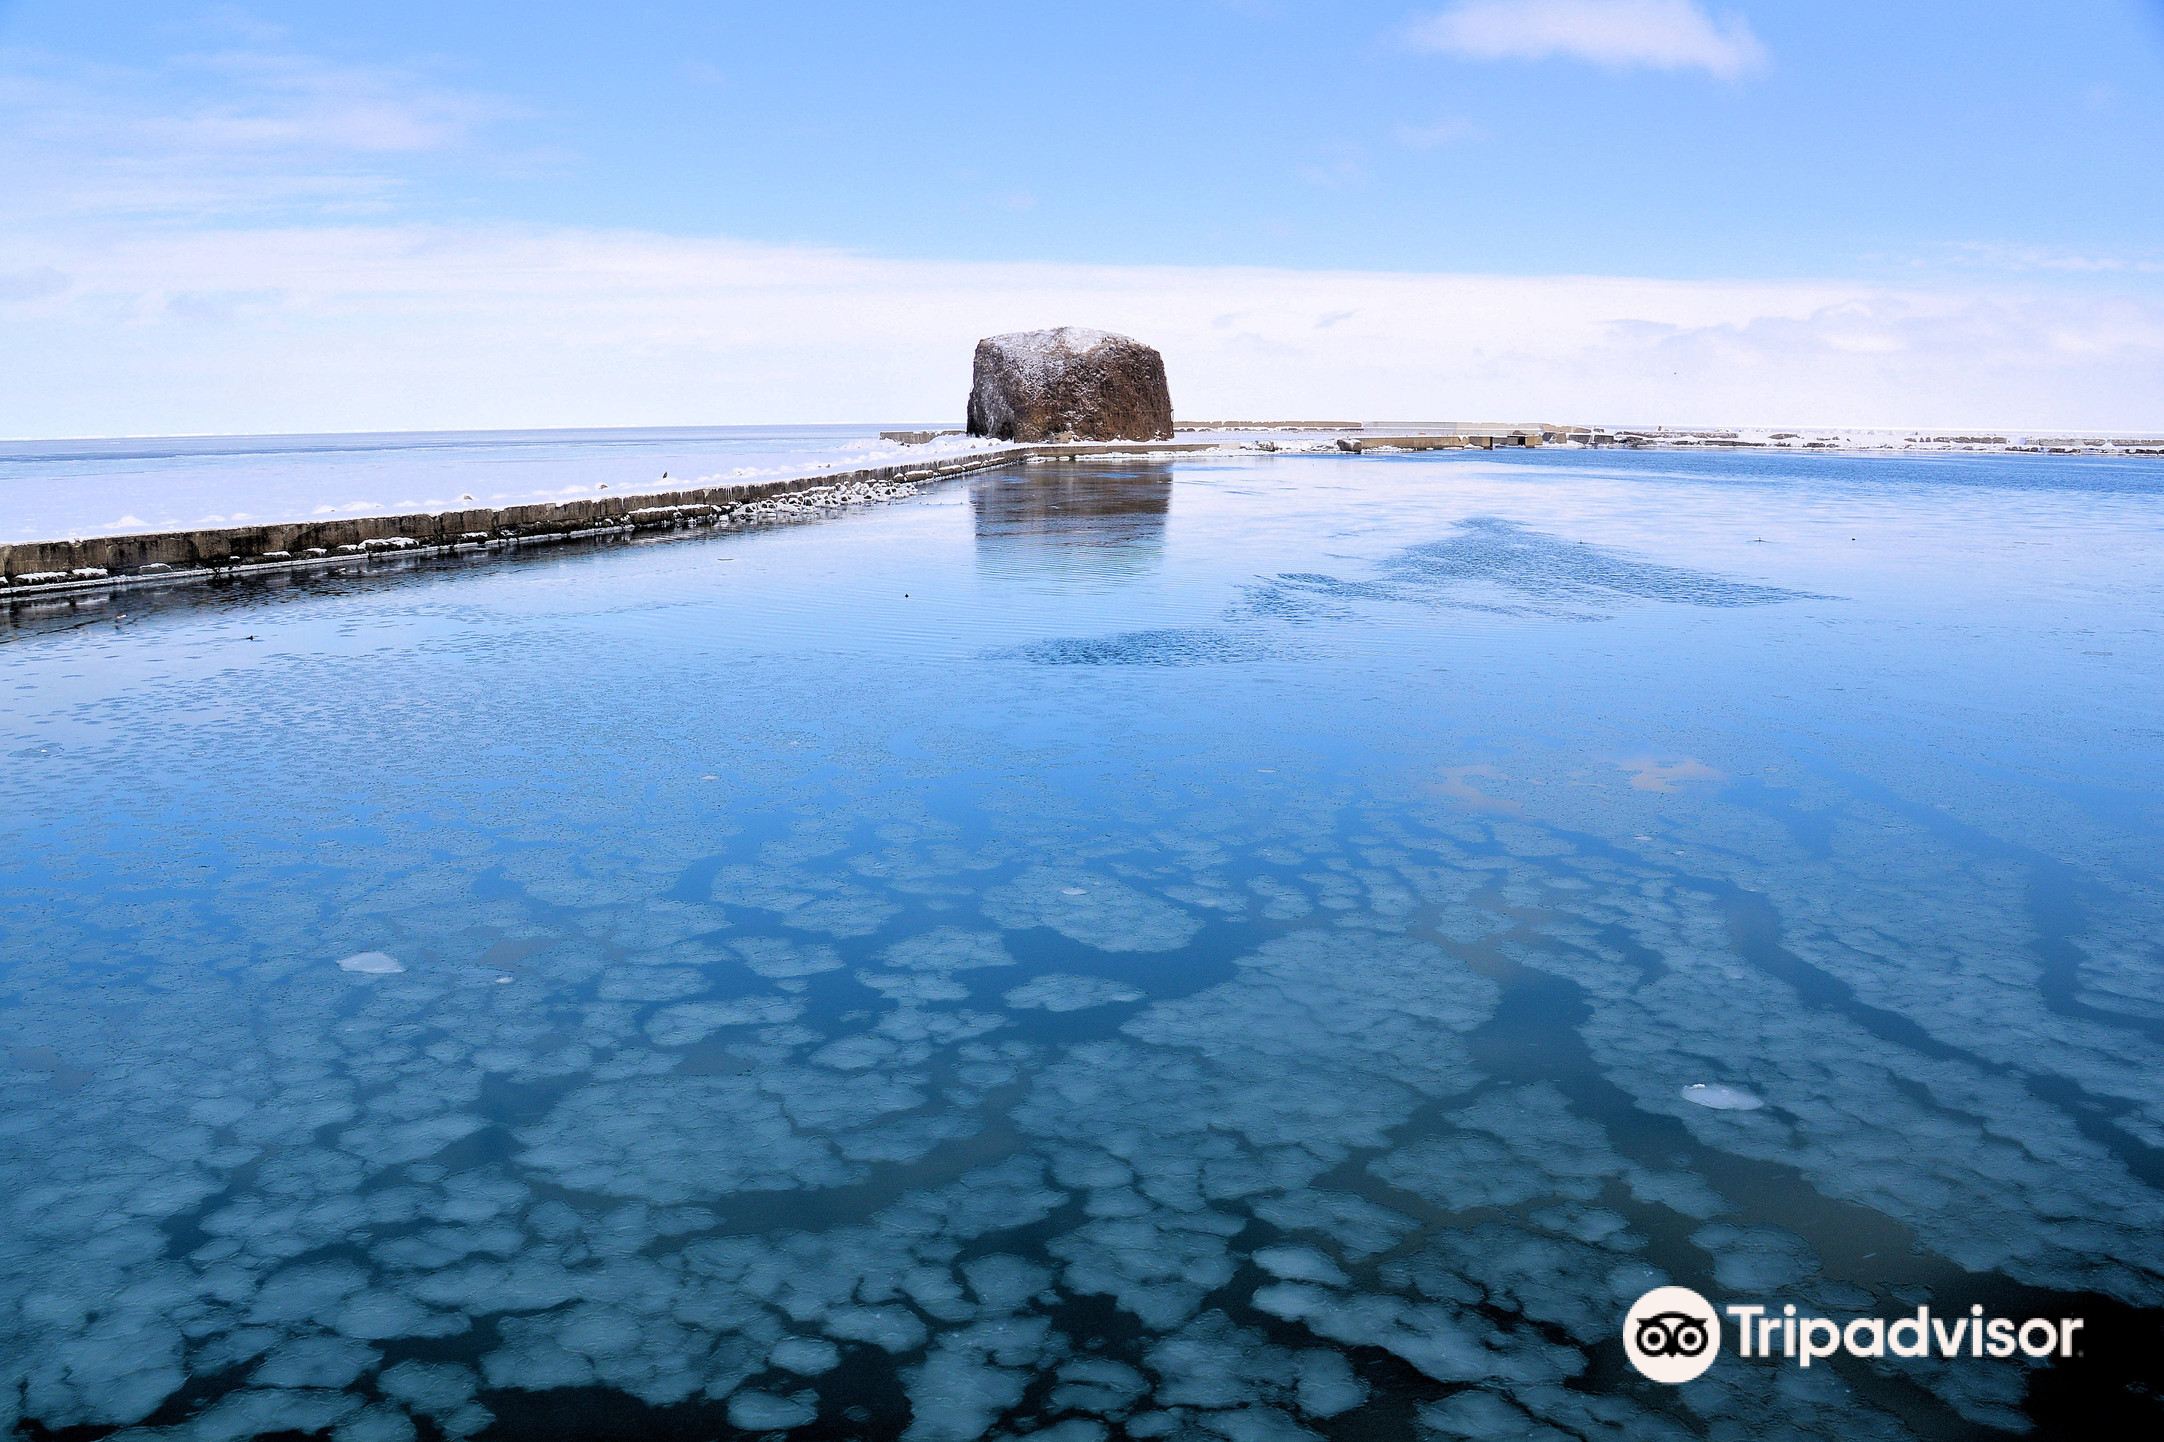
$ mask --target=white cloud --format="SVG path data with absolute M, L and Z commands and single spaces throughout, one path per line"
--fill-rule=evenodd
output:
M 404 184 L 397 168 L 429 153 L 472 151 L 491 125 L 519 113 L 502 99 L 458 89 L 415 69 L 345 65 L 286 50 L 255 48 L 182 55 L 140 68 L 92 66 L 38 53 L 0 52 L 0 173 L 16 223 L 35 216 L 172 215 L 198 221 L 214 215 L 268 211 L 342 213 L 381 207 Z
M 0 274 L 36 278 L 0 297 L 0 436 L 954 418 L 962 408 L 972 344 L 981 335 L 1066 322 L 1136 333 L 1165 350 L 1180 414 L 1194 419 L 1298 413 L 1368 419 L 1537 418 L 1557 420 L 2153 428 L 2164 383 L 2164 303 L 2121 296 L 1885 287 L 1838 281 L 1697 281 L 1248 268 L 933 262 L 631 231 L 382 225 L 0 238 Z
M 1954 264 L 2009 271 L 2037 271 L 2082 274 L 2164 274 L 2164 252 L 2153 250 L 2137 252 L 2108 252 L 1998 243 L 1964 242 L 1941 247 L 1940 257 Z
M 1460 0 L 1456 5 L 1412 24 L 1407 37 L 1416 48 L 1482 60 L 1574 58 L 1616 68 L 1698 69 L 1729 80 L 1764 66 L 1766 51 L 1744 17 L 1730 12 L 1714 18 L 1695 0 Z

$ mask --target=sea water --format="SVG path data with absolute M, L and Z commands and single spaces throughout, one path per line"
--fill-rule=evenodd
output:
M 639 1437 L 1040 1438 L 1922 1437 L 2153 1432 L 2164 1283 L 2163 470 L 2138 461 L 2028 458 L 1548 454 L 1245 457 L 1020 465 L 814 524 L 384 568 L 18 611 L 0 639 L 0 1424 L 33 1436 Z M 1639 1378 L 1617 1340 L 1631 1300 L 1660 1283 L 1806 1315 L 2081 1315 L 2086 1352 L 2066 1361 L 1723 1359 L 1682 1388 Z

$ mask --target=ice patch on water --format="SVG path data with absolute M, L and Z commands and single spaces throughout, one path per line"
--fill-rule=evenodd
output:
M 1755 1111 L 1765 1106 L 1762 1099 L 1746 1090 L 1718 1083 L 1692 1083 L 1681 1088 L 1679 1094 L 1685 1100 L 1707 1109 L 1727 1111 Z
M 378 1385 L 385 1394 L 426 1415 L 440 1420 L 472 1401 L 478 1388 L 478 1380 L 472 1371 L 456 1364 L 403 1361 L 385 1370 L 378 1378 Z
M 921 1364 L 905 1372 L 913 1422 L 903 1435 L 905 1442 L 974 1442 L 983 1436 L 1000 1413 L 1019 1404 L 1024 1394 L 1027 1373 L 991 1365 L 982 1352 L 950 1336 L 933 1349 Z
M 1364 1403 L 1368 1398 L 1369 1386 L 1354 1375 L 1345 1356 L 1337 1351 L 1315 1349 L 1300 1351 L 1295 1361 L 1298 1408 L 1310 1416 L 1325 1418 L 1337 1416 Z
M 798 1131 L 787 1104 L 829 1114 L 839 1121 L 870 1120 L 880 1112 L 913 1106 L 916 1094 L 886 1086 L 846 1096 L 832 1075 L 799 1068 L 790 1072 L 773 1071 L 757 1081 L 750 1076 L 672 1076 L 593 1084 L 576 1090 L 540 1121 L 520 1132 L 523 1164 L 572 1190 L 636 1198 L 663 1204 L 683 1203 L 741 1190 L 782 1190 L 841 1185 L 857 1178 L 860 1170 L 838 1158 L 828 1137 Z
M 656 1045 L 666 1047 L 685 1046 L 701 1040 L 725 1028 L 744 1026 L 775 1026 L 796 1020 L 804 1012 L 804 1003 L 777 996 L 747 996 L 723 1002 L 684 1003 L 659 1009 L 648 1019 L 644 1030 Z
M 352 973 L 366 975 L 384 975 L 401 973 L 406 970 L 403 964 L 389 954 L 378 951 L 371 951 L 354 954 L 340 959 L 335 964 L 342 970 Z
M 840 969 L 844 963 L 833 948 L 824 945 L 806 944 L 778 938 L 743 938 L 732 943 L 733 949 L 744 957 L 746 966 L 752 971 L 769 979 L 798 978 Z
M 965 1000 L 971 995 L 968 987 L 945 976 L 931 973 L 908 973 L 898 974 L 859 970 L 856 974 L 858 981 L 904 1007 Z
M 899 1306 L 837 1308 L 826 1316 L 825 1327 L 828 1334 L 841 1340 L 870 1344 L 893 1355 L 910 1352 L 922 1346 L 926 1338 L 925 1326 L 913 1313 Z
M 1011 1312 L 1021 1309 L 1033 1296 L 1047 1288 L 1053 1279 L 1050 1270 L 1012 1255 L 994 1254 L 969 1261 L 962 1269 L 972 1291 L 986 1307 L 999 1312 Z
M 341 1423 L 332 1432 L 332 1442 L 412 1442 L 418 1434 L 412 1422 L 405 1414 L 386 1406 L 376 1405 Z
M 1802 1238 L 1784 1230 L 1759 1227 L 1748 1228 L 1719 1224 L 1700 1229 L 1691 1236 L 1691 1243 L 1715 1258 L 1715 1278 L 1721 1287 L 1734 1295 L 1767 1296 L 1790 1294 L 1819 1270 L 1818 1258 Z
M 362 1410 L 363 1402 L 355 1396 L 319 1389 L 250 1390 L 229 1394 L 189 1421 L 186 1434 L 194 1442 L 240 1442 L 272 1433 L 325 1431 Z
M 1109 1358 L 1083 1357 L 1065 1362 L 1058 1371 L 1059 1385 L 1053 1390 L 1050 1401 L 1054 1409 L 1114 1416 L 1127 1409 L 1147 1388 L 1147 1379 L 1133 1367 Z
M 1031 1431 L 1026 1435 L 1034 1442 L 1106 1442 L 1109 1434 L 1104 1424 L 1082 1418 L 1069 1418 L 1050 1427 Z
M 895 943 L 882 953 L 882 959 L 890 966 L 905 970 L 941 973 L 962 970 L 1011 965 L 1015 962 L 996 933 L 943 927 Z
M 1281 1246 L 1258 1249 L 1253 1255 L 1256 1264 L 1280 1280 L 1315 1282 L 1330 1285 L 1343 1285 L 1349 1280 L 1344 1272 L 1319 1251 L 1309 1247 Z
M 1077 887 L 1073 874 L 1037 865 L 987 893 L 981 905 L 986 918 L 1012 931 L 1044 925 L 1082 943 L 1108 951 L 1164 951 L 1184 946 L 1199 930 L 1202 923 L 1187 911 L 1110 877 L 1092 877 L 1087 887 Z
M 833 1370 L 840 1363 L 840 1351 L 833 1343 L 820 1338 L 791 1336 L 775 1344 L 768 1357 L 774 1366 L 802 1376 L 817 1376 Z
M 1140 1000 L 1143 994 L 1134 988 L 1099 977 L 1048 973 L 1007 991 L 1003 998 L 1010 1007 L 1021 1009 L 1039 1008 L 1054 1012 L 1066 1012 Z
M 1522 1439 L 1526 1442 L 1567 1442 L 1568 1434 L 1538 1423 L 1491 1391 L 1476 1388 L 1457 1392 L 1442 1401 L 1421 1406 L 1416 1414 L 1426 1436 L 1437 1438 L 1461 1438 L 1471 1442 L 1482 1442 L 1502 1438 Z
M 1349 1346 L 1380 1346 L 1439 1382 L 1468 1382 L 1491 1378 L 1521 1383 L 1563 1380 L 1581 1370 L 1585 1361 L 1576 1349 L 1546 1343 L 1522 1334 L 1505 1335 L 1469 1309 L 1449 1305 L 1409 1302 L 1397 1297 L 1370 1294 L 1343 1296 L 1305 1283 L 1281 1283 L 1258 1289 L 1251 1300 L 1259 1311 L 1304 1324 L 1320 1336 Z
M 271 1387 L 318 1387 L 336 1389 L 346 1387 L 374 1365 L 378 1356 L 374 1349 L 362 1343 L 341 1338 L 309 1337 L 292 1340 L 272 1350 L 251 1376 L 253 1385 Z
M 1352 1257 L 1366 1257 L 1389 1250 L 1417 1227 L 1413 1219 L 1351 1194 L 1312 1188 L 1260 1200 L 1253 1205 L 1257 1215 L 1273 1225 L 1289 1231 L 1314 1231 L 1331 1237 L 1340 1250 Z
M 1268 1342 L 1260 1332 L 1233 1324 L 1222 1312 L 1211 1311 L 1150 1346 L 1145 1354 L 1148 1367 L 1160 1377 L 1153 1403 L 1161 1408 L 1202 1409 L 1195 1418 L 1208 1432 L 1239 1442 L 1313 1438 L 1317 1434 L 1293 1420 L 1295 1412 L 1316 1418 L 1336 1416 L 1360 1404 L 1368 1393 L 1340 1354 L 1318 1349 L 1295 1351 Z
M 787 1430 L 808 1424 L 816 1418 L 815 1394 L 807 1391 L 786 1397 L 755 1391 L 741 1391 L 730 1398 L 727 1411 L 731 1424 L 746 1431 L 759 1432 Z

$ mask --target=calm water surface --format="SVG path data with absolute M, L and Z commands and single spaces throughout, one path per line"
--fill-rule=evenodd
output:
M 1507 459 L 1290 457 L 1030 466 L 812 525 L 19 612 L 0 640 L 0 1425 L 30 1437 L 632 1438 L 1279 1439 L 2088 1436 L 2153 1434 L 2164 1344 L 2164 814 L 2164 471 L 2130 461 L 1540 454 Z M 1656 1282 L 1837 1317 L 1935 1310 L 2085 1316 L 2087 1353 L 2067 1363 L 1844 1361 L 1804 1370 L 1729 1356 L 1681 1389 L 1639 1380 L 1616 1341 L 1623 1308 Z

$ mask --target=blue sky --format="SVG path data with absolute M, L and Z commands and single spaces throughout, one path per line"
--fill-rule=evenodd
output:
M 444 4 L 157 6 L 90 0 L 0 0 L 0 180 L 15 220 L 0 242 L 1 433 L 812 419 L 947 414 L 976 327 L 1107 322 L 1160 341 L 1203 408 L 1445 416 L 1483 408 L 1638 419 L 2164 426 L 2164 38 L 2164 6 L 2139 0 L 2027 4 L 1534 0 L 1311 4 L 1264 0 L 1054 5 Z

